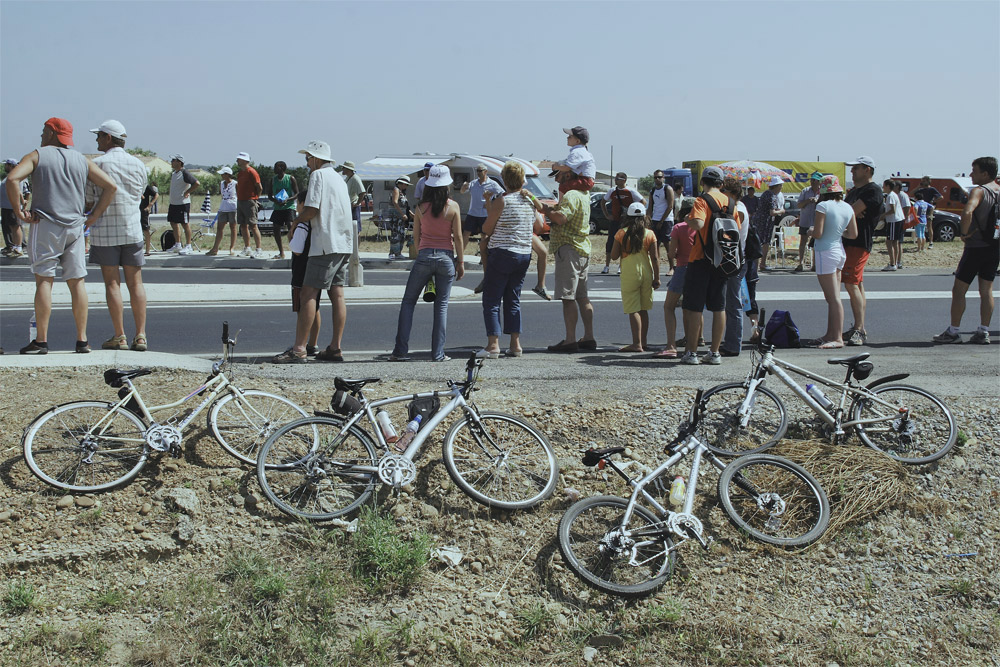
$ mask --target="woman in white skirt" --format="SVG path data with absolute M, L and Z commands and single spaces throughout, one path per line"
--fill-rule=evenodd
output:
M 858 235 L 857 220 L 852 206 L 843 201 L 844 191 L 836 176 L 826 175 L 820 183 L 820 200 L 816 207 L 814 226 L 811 232 L 814 242 L 816 274 L 828 305 L 828 325 L 825 335 L 817 341 L 819 349 L 843 348 L 844 344 L 842 336 L 844 315 L 840 295 L 841 271 L 844 266 L 846 256 L 841 238 L 855 239 Z

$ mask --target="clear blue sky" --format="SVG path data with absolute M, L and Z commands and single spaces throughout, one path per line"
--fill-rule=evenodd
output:
M 90 129 L 109 117 L 124 122 L 130 143 L 166 155 L 178 151 L 197 164 L 231 163 L 238 151 L 249 151 L 255 161 L 300 163 L 296 150 L 315 137 L 330 142 L 336 159 L 363 162 L 378 154 L 422 152 L 511 153 L 529 159 L 560 159 L 567 153 L 562 126 L 588 126 L 599 167 L 614 166 L 638 175 L 693 159 L 851 159 L 863 153 L 875 157 L 881 175 L 893 171 L 947 175 L 968 171 L 973 157 L 997 154 L 1000 143 L 1000 2 L 927 2 L 473 2 L 53 2 L 0 0 L 0 155 L 17 158 L 36 147 L 42 123 L 50 116 L 64 116 L 74 124 L 77 146 L 86 152 L 96 151 Z

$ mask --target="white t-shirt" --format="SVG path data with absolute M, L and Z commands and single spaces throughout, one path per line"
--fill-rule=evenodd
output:
M 900 191 L 898 194 L 899 200 L 900 198 L 901 205 L 904 210 L 911 207 L 910 199 L 906 192 Z
M 903 217 L 902 206 L 899 197 L 893 192 L 884 195 L 883 211 L 889 213 L 886 217 L 886 222 L 892 223 L 902 221 Z

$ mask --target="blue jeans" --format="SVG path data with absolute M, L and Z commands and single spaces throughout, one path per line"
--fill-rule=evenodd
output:
M 485 283 L 483 293 L 483 312 L 487 336 L 501 336 L 500 308 L 503 302 L 503 334 L 522 333 L 519 303 L 520 294 L 524 279 L 530 263 L 530 253 L 524 254 L 516 253 L 500 248 L 493 248 L 488 250 L 488 260 L 484 278 Z
M 435 282 L 436 299 L 433 303 L 432 358 L 438 360 L 444 357 L 447 322 L 447 311 L 451 287 L 456 275 L 454 252 L 438 249 L 422 249 L 415 260 L 408 277 L 399 313 L 396 339 L 393 354 L 397 356 L 406 356 L 409 350 L 409 339 L 415 306 L 429 280 L 433 278 Z
M 740 296 L 740 289 L 748 267 L 745 263 L 736 275 L 728 278 L 726 286 L 726 326 L 723 340 L 720 347 L 737 355 L 741 352 L 743 329 L 743 308 Z

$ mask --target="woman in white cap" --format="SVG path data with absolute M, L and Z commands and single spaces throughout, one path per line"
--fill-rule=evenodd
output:
M 840 296 L 841 272 L 845 264 L 846 255 L 841 238 L 854 239 L 858 234 L 857 220 L 853 207 L 843 201 L 844 191 L 835 175 L 826 175 L 820 182 L 820 198 L 815 210 L 813 232 L 816 274 L 828 305 L 828 325 L 825 335 L 815 343 L 821 349 L 843 348 L 843 307 Z
M 212 250 L 205 254 L 209 256 L 217 255 L 223 239 L 226 223 L 230 226 L 230 237 L 229 255 L 233 255 L 236 238 L 236 211 L 237 205 L 236 182 L 232 177 L 232 169 L 226 165 L 217 172 L 222 178 L 220 185 L 221 200 L 218 211 L 218 219 L 216 225 L 216 237 Z
M 390 357 L 390 361 L 409 361 L 409 341 L 415 305 L 428 282 L 434 280 L 435 292 L 431 350 L 432 360 L 437 362 L 451 360 L 445 353 L 447 311 L 452 282 L 464 276 L 464 248 L 459 205 L 449 198 L 449 186 L 454 182 L 447 166 L 435 165 L 430 168 L 420 203 L 414 208 L 413 241 L 418 253 L 408 277 L 399 313 L 395 346 Z
M 619 348 L 619 352 L 643 352 L 648 350 L 649 311 L 652 307 L 654 289 L 660 287 L 657 236 L 645 225 L 646 207 L 640 202 L 633 202 L 627 210 L 623 226 L 615 233 L 610 259 L 620 261 L 620 287 L 623 309 L 628 318 L 632 336 L 632 344 Z

